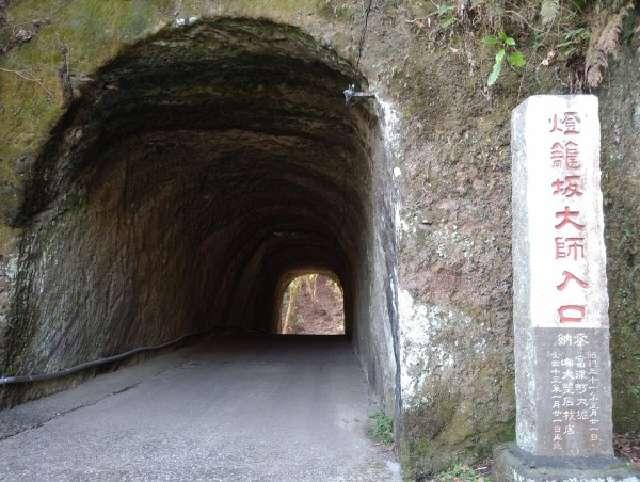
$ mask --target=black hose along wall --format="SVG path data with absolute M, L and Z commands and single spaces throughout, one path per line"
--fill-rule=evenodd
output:
M 72 104 L 37 161 L 17 225 L 27 227 L 22 243 L 18 286 L 3 373 L 16 374 L 51 371 L 216 326 L 272 333 L 274 301 L 281 279 L 289 270 L 313 268 L 335 271 L 344 286 L 348 331 L 377 391 L 393 406 L 396 363 L 393 344 L 394 321 L 387 309 L 390 246 L 383 246 L 378 229 L 393 230 L 386 197 L 388 171 L 376 119 L 366 104 L 346 108 L 341 92 L 350 81 L 350 67 L 299 30 L 265 21 L 222 19 L 179 29 L 167 29 L 126 50 L 97 73 L 80 98 Z M 39 393 L 17 395 L 4 388 L 5 404 Z

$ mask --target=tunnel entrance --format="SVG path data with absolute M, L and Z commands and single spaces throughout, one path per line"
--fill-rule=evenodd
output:
M 312 335 L 345 335 L 345 323 L 343 294 L 339 280 L 335 274 L 330 272 L 317 273 L 296 272 L 288 274 L 281 283 L 285 288 L 278 298 L 281 307 L 277 310 L 279 317 L 277 332 L 281 334 Z
M 340 278 L 344 299 L 345 329 L 373 387 L 390 408 L 394 406 L 396 387 L 395 243 L 391 197 L 392 168 L 387 161 L 375 104 L 362 103 L 347 107 L 341 92 L 352 80 L 352 66 L 296 28 L 261 20 L 224 18 L 200 21 L 188 27 L 166 29 L 122 51 L 96 73 L 64 115 L 34 165 L 16 224 L 24 228 L 13 322 L 5 337 L 9 344 L 5 366 L 6 373 L 48 372 L 141 346 L 156 344 L 187 334 L 229 330 L 265 334 L 276 333 L 282 283 L 284 275 L 309 266 Z

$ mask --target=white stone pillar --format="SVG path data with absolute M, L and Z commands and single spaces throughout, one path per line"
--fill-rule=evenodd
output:
M 516 447 L 507 457 L 504 452 L 497 457 L 498 480 L 546 480 L 537 470 L 540 466 L 555 467 L 554 479 L 599 477 L 603 473 L 614 480 L 630 480 L 627 472 L 613 473 L 611 402 L 611 378 L 603 205 L 600 166 L 600 130 L 597 98 L 593 96 L 532 96 L 513 111 L 512 120 L 513 292 L 516 384 Z M 597 472 L 583 473 L 589 466 Z M 569 460 L 572 472 L 565 467 Z

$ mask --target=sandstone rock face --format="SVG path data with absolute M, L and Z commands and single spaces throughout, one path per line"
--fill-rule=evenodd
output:
M 344 289 L 347 327 L 373 388 L 389 413 L 395 412 L 399 450 L 408 473 L 428 474 L 457 461 L 472 461 L 489 453 L 495 442 L 513 439 L 514 411 L 511 298 L 511 229 L 509 125 L 510 111 L 528 94 L 562 92 L 551 69 L 523 79 L 505 70 L 497 88 L 488 93 L 483 85 L 492 56 L 480 48 L 473 32 L 453 37 L 451 46 L 418 34 L 410 21 L 420 14 L 419 2 L 387 2 L 374 7 L 356 84 L 377 94 L 377 99 L 346 107 L 341 93 L 351 82 L 363 21 L 361 1 L 288 1 L 114 2 L 99 0 L 12 2 L 6 14 L 8 25 L 47 20 L 28 42 L 14 47 L 0 60 L 12 69 L 28 69 L 39 82 L 30 82 L 4 71 L 0 75 L 0 351 L 2 374 L 50 370 L 207 328 L 271 331 L 275 322 L 274 293 L 281 291 L 283 274 L 300 268 L 336 272 Z M 604 188 L 609 232 L 608 246 L 614 371 L 614 416 L 623 431 L 640 418 L 623 415 L 640 404 L 616 373 L 636 369 L 631 341 L 638 337 L 633 291 L 639 273 L 632 255 L 639 242 L 632 229 L 638 190 L 620 158 L 636 159 L 626 97 L 633 96 L 621 71 L 603 94 L 611 102 L 602 102 Z M 2 391 L 4 404 L 41 394 L 58 386 Z M 616 359 L 616 342 L 625 356 Z

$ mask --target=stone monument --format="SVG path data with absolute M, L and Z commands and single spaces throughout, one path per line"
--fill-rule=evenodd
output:
M 516 443 L 496 449 L 496 480 L 525 482 L 552 481 L 638 481 L 638 475 L 626 464 L 614 458 L 612 446 L 611 395 L 606 259 L 601 174 L 599 164 L 600 134 L 597 97 L 581 96 L 532 96 L 514 110 L 512 115 L 513 301 L 516 391 Z

